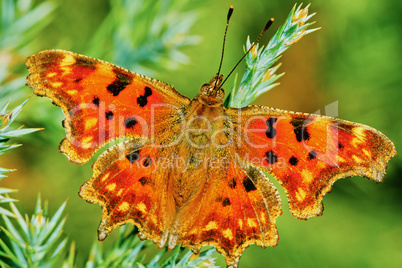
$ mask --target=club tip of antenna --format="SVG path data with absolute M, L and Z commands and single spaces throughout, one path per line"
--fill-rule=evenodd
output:
M 270 19 L 267 23 L 264 29 L 264 31 L 268 30 L 269 27 L 273 24 L 274 20 L 274 18 L 270 18 Z
M 234 8 L 233 5 L 230 5 L 229 12 L 228 10 L 227 20 L 229 21 L 233 13 Z

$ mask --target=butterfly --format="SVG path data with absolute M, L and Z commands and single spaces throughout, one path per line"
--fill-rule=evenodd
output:
M 229 267 L 237 267 L 242 251 L 253 243 L 262 247 L 275 246 L 279 240 L 275 220 L 282 214 L 280 195 L 265 173 L 273 176 L 285 190 L 291 213 L 297 218 L 304 219 L 322 214 L 322 199 L 337 179 L 359 175 L 381 183 L 383 179 L 387 163 L 396 153 L 393 143 L 384 135 L 375 129 L 365 125 L 325 116 L 293 112 L 253 105 L 242 108 L 224 108 L 224 91 L 221 86 L 223 76 L 215 75 L 210 82 L 201 86 L 200 93 L 192 100 L 180 94 L 171 85 L 130 71 L 104 61 L 62 50 L 45 50 L 30 56 L 26 61 L 29 72 L 27 83 L 37 96 L 46 96 L 62 109 L 65 115 L 66 138 L 61 142 L 59 149 L 73 163 L 84 164 L 103 146 L 115 140 L 124 140 L 103 152 L 93 165 L 93 177 L 82 185 L 79 195 L 88 202 L 101 204 L 103 211 L 97 237 L 102 241 L 116 226 L 131 223 L 138 227 L 140 238 L 151 240 L 160 247 L 167 246 L 171 249 L 180 244 L 198 254 L 204 245 L 212 245 L 224 256 Z

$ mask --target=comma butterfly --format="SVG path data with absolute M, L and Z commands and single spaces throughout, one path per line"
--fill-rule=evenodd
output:
M 275 220 L 282 213 L 279 193 L 263 171 L 269 173 L 279 181 L 285 190 L 291 213 L 300 220 L 323 214 L 322 200 L 335 181 L 341 178 L 359 175 L 378 182 L 383 180 L 387 163 L 396 153 L 393 143 L 383 134 L 369 126 L 320 115 L 297 113 L 261 106 L 252 105 L 242 108 L 225 108 L 223 104 L 224 92 L 221 86 L 223 76 L 215 75 L 210 82 L 201 86 L 200 94 L 191 100 L 180 94 L 171 85 L 127 70 L 104 61 L 62 50 L 45 50 L 30 56 L 26 62 L 29 72 L 27 83 L 37 96 L 46 96 L 62 109 L 66 117 L 62 124 L 68 132 L 59 149 L 73 163 L 84 164 L 104 145 L 116 139 L 127 139 L 102 153 L 93 165 L 93 177 L 81 187 L 79 195 L 88 202 L 101 204 L 103 212 L 98 232 L 99 240 L 103 240 L 115 227 L 130 222 L 138 227 L 140 239 L 150 239 L 160 247 L 174 248 L 179 243 L 197 253 L 205 245 L 213 245 L 225 258 L 228 266 L 236 267 L 243 250 L 253 243 L 264 247 L 277 245 L 278 237 Z

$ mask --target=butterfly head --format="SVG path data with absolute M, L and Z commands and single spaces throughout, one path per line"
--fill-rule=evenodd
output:
M 218 74 L 216 74 L 209 83 L 206 83 L 201 86 L 199 98 L 205 103 L 209 105 L 221 104 L 224 97 L 224 90 L 220 87 L 222 83 L 223 77 L 223 75 L 218 76 Z

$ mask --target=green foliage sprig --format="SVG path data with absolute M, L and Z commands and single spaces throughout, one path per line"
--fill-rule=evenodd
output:
M 258 49 L 258 43 L 245 58 L 246 70 L 241 81 L 238 89 L 236 89 L 236 80 L 231 93 L 227 99 L 225 104 L 229 107 L 243 107 L 249 104 L 262 94 L 268 91 L 280 83 L 273 83 L 281 77 L 284 73 L 278 75 L 274 74 L 281 64 L 272 67 L 279 59 L 281 54 L 293 44 L 300 40 L 302 37 L 319 29 L 319 28 L 306 30 L 315 22 L 306 23 L 314 14 L 308 15 L 308 9 L 309 5 L 302 9 L 302 4 L 297 7 L 294 5 L 285 22 L 277 31 L 266 46 Z M 252 45 L 248 37 L 246 44 L 245 49 L 246 52 Z
M 48 1 L 37 4 L 33 1 L 29 0 L 0 0 L 0 101 L 6 98 L 16 100 L 20 99 L 25 96 L 24 92 L 18 89 L 25 84 L 25 76 L 20 75 L 16 75 L 15 70 L 19 69 L 24 65 L 23 62 L 24 57 L 21 56 L 22 52 L 31 44 L 37 35 L 44 27 L 50 23 L 51 19 L 49 16 L 54 9 L 54 4 Z M 5 103 L 0 103 L 1 106 Z
M 97 57 L 109 60 L 115 64 L 135 71 L 139 73 L 151 76 L 155 74 L 155 70 L 159 69 L 176 69 L 180 64 L 188 63 L 188 58 L 184 53 L 179 50 L 186 46 L 200 43 L 200 37 L 189 35 L 189 31 L 198 17 L 197 13 L 194 9 L 194 5 L 199 1 L 177 0 L 145 1 L 110 1 L 110 11 L 105 19 L 94 35 L 89 46 L 88 54 Z
M 62 229 L 66 219 L 62 217 L 65 204 L 65 202 L 56 212 L 51 219 L 48 216 L 47 202 L 42 208 L 41 199 L 39 196 L 35 211 L 30 220 L 27 216 L 23 217 L 13 203 L 10 203 L 11 210 L 14 218 L 12 222 L 7 215 L 2 215 L 5 226 L 1 228 L 8 240 L 8 245 L 2 238 L 0 241 L 0 255 L 6 258 L 0 261 L 1 264 L 13 267 L 52 267 L 63 260 L 67 239 L 63 233 Z
M 14 129 L 10 126 L 14 121 L 21 111 L 23 106 L 27 101 L 27 100 L 9 112 L 7 112 L 8 104 L 5 105 L 0 112 L 0 156 L 6 152 L 15 148 L 21 146 L 21 144 L 6 144 L 10 139 L 34 132 L 40 129 L 20 129 L 22 128 Z M 15 200 L 4 195 L 13 192 L 13 190 L 6 188 L 0 187 L 0 204 L 7 203 Z M 7 173 L 14 170 L 0 167 L 0 181 L 5 177 Z M 0 214 L 11 216 L 14 215 L 9 211 L 0 206 Z
M 201 252 L 197 259 L 192 260 L 193 253 L 178 246 L 174 249 L 172 254 L 168 257 L 164 256 L 167 251 L 166 247 L 148 261 L 144 261 L 146 256 L 141 252 L 148 247 L 149 243 L 140 240 L 137 235 L 137 229 L 127 225 L 121 227 L 117 239 L 111 248 L 104 252 L 102 246 L 98 241 L 94 243 L 89 257 L 85 266 L 86 268 L 103 267 L 136 267 L 141 268 L 146 267 L 150 268 L 169 267 L 173 268 L 174 267 L 218 267 L 213 265 L 215 264 L 214 259 L 211 255 L 216 250 L 212 249 Z

